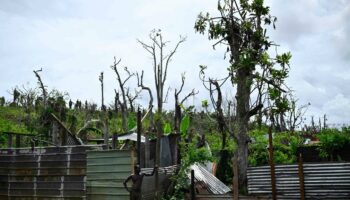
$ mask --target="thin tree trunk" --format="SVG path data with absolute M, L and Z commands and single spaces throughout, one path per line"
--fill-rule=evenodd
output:
M 128 131 L 127 117 L 127 113 L 126 109 L 127 109 L 123 103 L 119 106 L 121 107 L 122 123 L 123 131 L 126 132 Z
M 175 97 L 175 109 L 174 124 L 174 130 L 177 132 L 179 132 L 180 128 L 181 118 L 181 108 L 179 104 L 177 94 Z

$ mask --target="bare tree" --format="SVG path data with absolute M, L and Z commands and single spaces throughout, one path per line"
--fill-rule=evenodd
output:
M 10 106 L 17 106 L 19 102 L 21 94 L 18 90 L 18 89 L 16 86 L 15 88 L 8 92 L 11 96 L 12 94 L 13 99 L 12 97 L 12 103 L 11 101 Z
M 38 80 L 39 87 L 42 91 L 43 100 L 44 104 L 44 107 L 47 108 L 47 99 L 48 97 L 46 87 L 43 82 L 40 75 L 39 76 L 39 72 L 42 72 L 42 68 L 39 70 L 33 70 L 34 73 Z
M 119 91 L 118 93 L 116 89 L 114 90 L 115 92 L 114 104 L 115 112 L 118 113 L 119 109 L 120 105 L 119 107 L 120 103 L 119 96 Z
M 126 92 L 126 96 L 128 100 L 130 108 L 130 112 L 135 112 L 134 103 L 134 102 L 138 97 L 141 91 L 135 90 L 133 95 L 132 93 L 131 95 L 130 88 L 127 88 Z
M 160 140 L 163 133 L 162 117 L 161 117 L 163 109 L 163 104 L 166 99 L 168 92 L 164 95 L 164 88 L 167 77 L 167 73 L 170 62 L 177 50 L 180 44 L 184 42 L 186 39 L 180 36 L 180 40 L 176 44 L 174 48 L 167 53 L 165 53 L 165 48 L 168 42 L 163 40 L 163 37 L 160 30 L 154 30 L 150 33 L 149 38 L 151 43 L 149 44 L 143 42 L 139 40 L 138 41 L 142 46 L 151 56 L 153 60 L 153 69 L 157 98 L 157 112 L 156 125 L 157 133 L 156 156 L 156 165 L 160 166 Z M 156 184 L 158 190 L 159 185 L 158 183 L 159 181 L 158 170 L 156 173 Z M 157 193 L 158 200 L 160 197 Z
M 195 89 L 191 89 L 193 90 L 190 92 L 180 100 L 179 101 L 179 96 L 183 89 L 185 82 L 185 76 L 184 72 L 181 76 L 181 85 L 179 89 L 175 89 L 174 95 L 175 99 L 175 106 L 174 123 L 174 129 L 175 131 L 179 131 L 181 121 L 182 117 L 182 113 L 181 106 L 189 97 L 194 96 L 199 93 L 197 92 L 199 91 L 195 91 Z
M 101 110 L 104 111 L 106 110 L 106 108 L 104 104 L 104 74 L 105 73 L 101 72 L 99 78 L 99 80 L 101 84 Z
M 153 59 L 153 68 L 155 84 L 156 89 L 157 97 L 158 112 L 162 112 L 163 104 L 165 99 L 164 96 L 164 86 L 167 76 L 168 67 L 171 60 L 180 44 L 184 42 L 186 38 L 180 37 L 180 39 L 177 43 L 174 49 L 169 52 L 168 54 L 164 54 L 164 48 L 165 48 L 168 41 L 164 41 L 160 30 L 153 30 L 149 36 L 150 40 L 151 40 L 151 44 L 147 44 L 139 40 L 138 39 L 139 42 L 146 51 L 150 53 Z
M 102 71 L 99 77 L 99 81 L 101 82 L 101 119 L 102 117 L 104 122 L 103 125 L 104 143 L 107 147 L 108 148 L 109 131 L 108 122 L 108 117 L 106 107 L 104 104 L 104 76 Z
M 149 116 L 148 115 L 149 121 L 149 133 L 154 131 L 154 124 L 153 105 L 153 96 L 152 91 L 150 88 L 150 87 L 144 85 L 144 80 L 143 75 L 144 77 L 144 72 L 142 69 L 141 76 L 137 73 L 137 86 L 141 88 L 141 92 L 142 90 L 146 90 L 148 92 L 149 96 L 148 110 Z M 149 164 L 150 156 L 150 147 L 149 138 L 149 134 L 146 134 L 145 137 L 145 163 L 146 167 L 150 167 L 150 162 Z
M 228 101 L 228 106 L 226 116 L 225 115 L 223 105 L 223 97 L 221 89 L 225 83 L 229 80 L 229 76 L 222 78 L 206 78 L 205 73 L 206 66 L 201 65 L 200 68 L 199 77 L 202 82 L 204 87 L 209 91 L 210 96 L 210 100 L 215 113 L 215 119 L 218 125 L 218 129 L 220 133 L 222 136 L 222 150 L 225 149 L 227 141 L 227 132 L 229 132 L 232 137 L 236 138 L 235 134 L 233 134 L 233 129 L 235 122 L 232 115 L 235 114 L 231 112 L 231 108 L 234 104 L 230 101 Z M 215 99 L 215 95 L 216 93 L 216 97 Z
M 299 106 L 297 106 L 297 99 L 295 99 L 291 96 L 290 110 L 286 113 L 286 117 L 287 119 L 285 123 L 287 127 L 288 130 L 292 131 L 292 132 L 304 122 L 304 116 L 307 110 L 310 103 Z
M 128 118 L 128 105 L 126 89 L 127 90 L 126 84 L 129 79 L 135 75 L 135 74 L 130 72 L 126 66 L 124 67 L 124 71 L 125 71 L 127 75 L 125 79 L 122 79 L 120 72 L 118 69 L 121 60 L 120 58 L 117 62 L 116 57 L 114 57 L 114 64 L 110 67 L 113 69 L 117 76 L 117 79 L 119 87 L 119 91 L 121 92 L 122 102 L 120 100 L 118 101 L 121 109 L 123 131 L 126 132 L 128 131 L 128 126 L 127 122 Z
M 142 69 L 141 76 L 137 73 L 137 79 L 138 87 L 141 87 L 141 90 L 146 90 L 148 92 L 149 96 L 149 102 L 148 106 L 149 114 L 150 127 L 150 131 L 152 131 L 154 129 L 153 112 L 152 113 L 153 105 L 153 98 L 152 89 L 151 91 L 150 87 L 144 85 L 144 72 Z
M 227 140 L 227 131 L 229 130 L 227 125 L 223 110 L 222 106 L 223 102 L 223 99 L 221 90 L 221 86 L 217 80 L 210 79 L 210 95 L 215 111 L 216 118 L 218 125 L 218 129 L 219 131 L 222 135 L 222 145 L 221 149 L 224 150 L 226 146 Z M 217 96 L 216 101 L 215 101 L 213 96 L 214 92 L 215 90 L 217 94 Z M 212 88 L 214 85 L 215 89 Z M 231 135 L 234 136 L 234 134 Z

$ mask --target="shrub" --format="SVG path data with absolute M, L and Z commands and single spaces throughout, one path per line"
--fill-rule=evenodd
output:
M 350 129 L 346 128 L 343 128 L 342 130 L 334 129 L 323 129 L 317 136 L 317 137 L 320 141 L 319 147 L 318 149 L 320 153 L 320 157 L 327 158 L 328 158 L 332 161 L 333 161 L 335 156 L 339 156 L 335 152 L 341 149 L 346 145 L 350 144 L 350 135 L 348 130 Z
M 296 158 L 297 147 L 302 144 L 302 140 L 298 132 L 281 132 L 279 133 L 274 133 L 273 138 L 274 158 L 275 164 L 290 164 L 296 162 L 297 156 Z M 251 166 L 267 165 L 269 163 L 268 142 L 268 132 L 267 128 L 259 130 L 257 129 L 251 131 L 250 134 L 252 142 L 249 146 L 249 155 L 248 159 Z

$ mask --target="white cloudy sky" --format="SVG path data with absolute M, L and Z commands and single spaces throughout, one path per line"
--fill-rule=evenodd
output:
M 217 0 L 137 0 L 131 1 L 97 0 L 0 0 L 0 96 L 9 97 L 8 91 L 15 86 L 27 85 L 36 87 L 36 80 L 32 71 L 43 67 L 43 80 L 50 89 L 55 88 L 68 92 L 73 100 L 80 99 L 98 102 L 100 93 L 98 77 L 101 71 L 105 71 L 106 98 L 108 102 L 112 101 L 116 84 L 115 75 L 109 66 L 113 63 L 113 56 L 121 58 L 123 65 L 127 65 L 133 71 L 146 70 L 146 83 L 153 86 L 151 60 L 149 56 L 136 41 L 137 38 L 147 42 L 148 33 L 154 28 L 161 29 L 166 39 L 171 41 L 170 46 L 182 35 L 187 36 L 187 41 L 180 47 L 171 64 L 167 83 L 173 88 L 179 87 L 181 73 L 186 72 L 187 79 L 186 92 L 196 87 L 201 93 L 189 103 L 197 103 L 206 98 L 206 92 L 198 78 L 198 65 L 203 64 L 208 65 L 210 74 L 217 77 L 226 73 L 227 61 L 223 61 L 223 50 L 214 51 L 211 47 L 212 42 L 208 41 L 206 36 L 195 34 L 193 27 L 196 17 L 200 11 L 209 11 L 214 14 Z M 306 1 L 296 0 L 284 1 L 270 0 L 266 2 L 271 8 L 271 13 L 278 17 L 277 30 L 270 32 L 272 39 L 281 45 L 280 51 L 291 51 L 293 55 L 289 84 L 296 93 L 300 104 L 311 103 L 307 115 L 320 116 L 327 113 L 330 122 L 345 123 L 350 122 L 350 67 L 350 49 L 349 45 L 350 35 L 350 0 L 310 0 Z M 142 101 L 148 101 L 145 93 Z M 130 82 L 131 87 L 135 87 L 135 82 Z

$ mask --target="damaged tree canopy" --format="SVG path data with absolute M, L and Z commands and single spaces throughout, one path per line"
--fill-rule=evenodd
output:
M 248 165 L 248 145 L 249 141 L 248 132 L 248 122 L 251 117 L 260 114 L 258 117 L 262 118 L 261 114 L 267 103 L 265 100 L 270 99 L 269 111 L 274 112 L 281 112 L 288 109 L 288 102 L 283 97 L 283 93 L 287 90 L 285 86 L 285 80 L 288 76 L 289 68 L 290 53 L 278 54 L 273 57 L 269 55 L 268 51 L 270 47 L 275 46 L 274 42 L 270 41 L 268 36 L 266 27 L 271 24 L 275 27 L 276 18 L 269 14 L 270 10 L 269 7 L 265 6 L 263 0 L 256 0 L 252 1 L 242 0 L 219 0 L 217 9 L 219 14 L 213 17 L 208 13 L 200 13 L 195 24 L 195 30 L 201 34 L 208 33 L 208 40 L 215 40 L 214 49 L 219 44 L 226 46 L 229 57 L 229 64 L 226 77 L 236 89 L 235 99 L 237 104 L 234 125 L 234 137 L 236 138 L 237 146 L 236 153 L 238 157 L 239 176 L 240 184 L 246 186 L 246 173 Z M 256 94 L 257 99 L 252 99 L 252 93 Z M 201 70 L 204 71 L 204 66 Z

